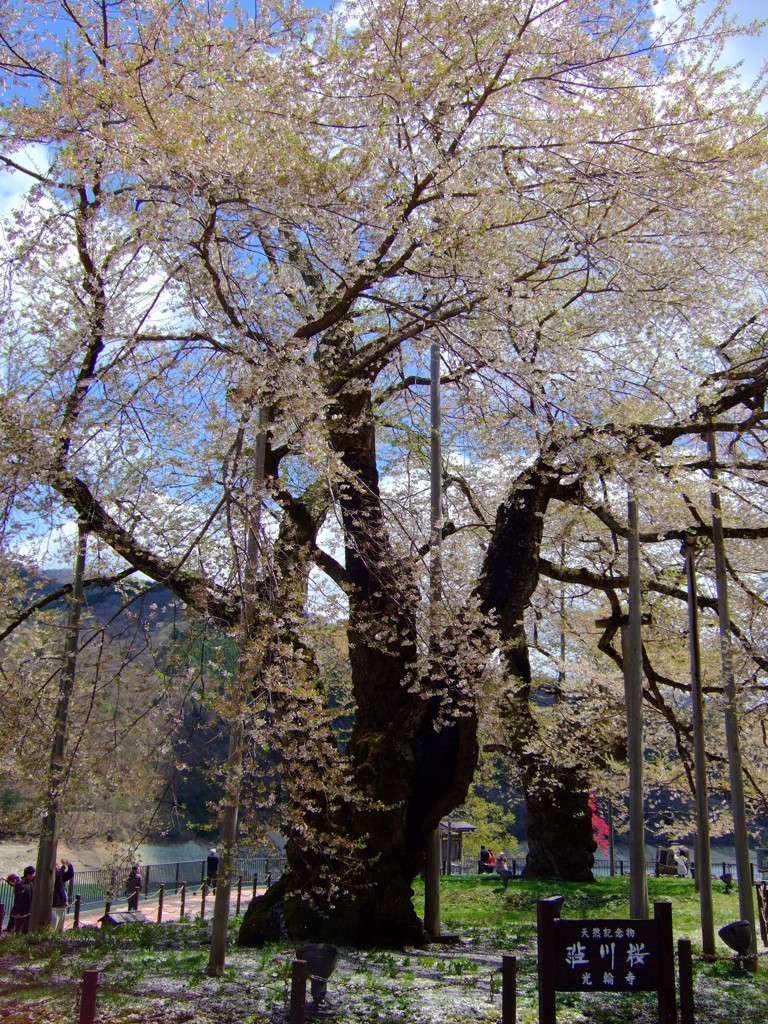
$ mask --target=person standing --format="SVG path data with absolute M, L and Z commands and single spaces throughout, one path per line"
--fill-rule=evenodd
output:
M 138 865 L 133 865 L 129 876 L 126 883 L 125 893 L 128 898 L 128 911 L 138 911 L 139 897 L 142 891 L 142 880 Z
M 74 871 L 72 863 L 61 857 L 54 872 L 54 885 L 51 922 L 55 931 L 63 931 L 64 927 L 67 908 L 67 885 L 74 877 Z
M 24 870 L 21 880 L 17 880 L 14 887 L 14 900 L 9 923 L 9 929 L 18 933 L 25 934 L 29 933 L 32 898 L 35 874 L 35 866 L 28 866 Z M 13 875 L 8 878 L 17 878 L 18 876 Z
M 215 893 L 216 889 L 217 877 L 219 861 L 215 848 L 211 848 L 206 861 L 206 881 L 207 887 Z

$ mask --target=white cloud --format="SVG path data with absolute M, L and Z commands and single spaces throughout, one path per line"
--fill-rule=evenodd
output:
M 6 217 L 16 208 L 31 186 L 31 178 L 20 171 L 0 170 L 0 218 Z M 40 173 L 46 172 L 49 165 L 48 153 L 45 146 L 38 144 L 30 144 L 10 157 L 21 167 Z

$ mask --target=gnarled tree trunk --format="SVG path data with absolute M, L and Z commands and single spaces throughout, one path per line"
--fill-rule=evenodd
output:
M 508 744 L 521 770 L 526 807 L 529 854 L 525 872 L 577 881 L 591 880 L 596 846 L 593 835 L 589 791 L 582 773 L 577 767 L 557 763 L 557 750 L 542 736 L 530 704 L 531 672 L 523 618 L 539 580 L 539 558 L 544 519 L 549 503 L 556 494 L 564 494 L 557 471 L 541 459 L 533 468 L 520 476 L 498 512 L 492 539 L 487 552 L 478 590 L 482 612 L 496 614 L 509 680 L 500 708 L 507 726 Z
M 476 714 L 463 681 L 454 680 L 447 670 L 440 678 L 420 679 L 417 652 L 417 618 L 419 595 L 408 565 L 399 560 L 390 546 L 380 499 L 370 391 L 360 386 L 338 394 L 328 410 L 329 435 L 343 467 L 336 494 L 345 536 L 345 585 L 349 600 L 348 640 L 356 716 L 350 743 L 334 765 L 335 776 L 349 775 L 349 789 L 321 792 L 320 777 L 308 793 L 296 777 L 287 786 L 295 805 L 288 817 L 297 827 L 288 844 L 288 876 L 278 890 L 250 903 L 238 940 L 247 946 L 271 939 L 278 927 L 293 938 L 324 939 L 361 946 L 398 946 L 425 942 L 428 938 L 412 904 L 412 881 L 424 865 L 427 838 L 443 816 L 464 800 L 477 761 Z M 311 747 L 311 735 L 303 736 L 303 750 Z

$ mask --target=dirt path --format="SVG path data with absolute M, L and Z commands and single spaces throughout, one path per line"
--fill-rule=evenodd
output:
M 201 887 L 192 889 L 188 887 L 184 899 L 184 919 L 210 918 L 213 914 L 214 894 L 208 892 L 204 901 Z M 166 892 L 163 899 L 162 922 L 180 921 L 181 917 L 182 895 Z M 154 894 L 146 899 L 141 898 L 138 909 L 147 921 L 155 923 L 160 920 L 158 895 Z M 105 906 L 80 911 L 80 926 L 98 926 L 105 912 Z M 111 914 L 121 914 L 128 911 L 127 899 L 123 897 L 111 902 Z M 252 885 L 242 887 L 240 909 L 244 911 L 253 894 Z M 234 886 L 230 896 L 230 916 L 237 914 L 238 894 Z M 70 909 L 65 920 L 65 931 L 74 927 L 74 915 Z M 262 886 L 255 891 L 260 895 L 266 891 Z

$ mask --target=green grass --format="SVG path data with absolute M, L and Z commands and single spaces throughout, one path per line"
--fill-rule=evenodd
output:
M 100 972 L 97 1024 L 271 1024 L 284 1018 L 294 946 L 278 943 L 259 950 L 238 950 L 234 944 L 239 921 L 232 921 L 227 966 L 223 979 L 207 978 L 209 923 L 131 925 L 107 930 L 24 937 L 2 935 L 0 942 L 0 1018 L 7 1024 L 68 1024 L 77 1019 L 74 994 L 85 969 Z M 601 879 L 592 884 L 513 880 L 505 891 L 494 877 L 487 876 L 443 879 L 441 894 L 443 928 L 460 936 L 459 945 L 407 950 L 340 950 L 340 963 L 329 987 L 336 1004 L 338 1024 L 496 1024 L 500 1016 L 500 972 L 502 953 L 515 954 L 518 962 L 518 1024 L 537 1024 L 536 904 L 540 897 L 564 895 L 564 917 L 628 917 L 629 883 L 627 878 Z M 700 958 L 699 898 L 690 879 L 649 879 L 650 900 L 671 900 L 675 938 L 688 937 L 693 944 L 697 1024 L 765 1024 L 768 1019 L 768 955 L 762 954 L 760 974 L 735 973 L 730 951 L 718 940 L 717 962 L 705 965 Z M 562 994 L 558 996 L 558 1024 L 652 1024 L 656 1019 L 656 995 L 636 996 Z M 714 882 L 715 928 L 738 918 L 738 896 Z M 417 912 L 423 910 L 423 889 L 417 882 L 415 897 Z

